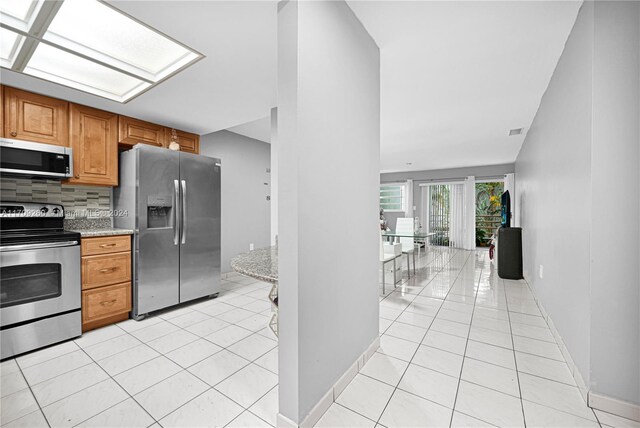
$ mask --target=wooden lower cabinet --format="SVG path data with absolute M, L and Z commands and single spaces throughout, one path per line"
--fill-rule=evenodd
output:
M 82 275 L 83 289 L 89 289 L 131 280 L 131 252 L 125 252 L 123 253 L 108 254 L 93 256 L 88 256 L 82 257 Z
M 131 307 L 131 282 L 113 285 L 82 291 L 82 313 L 83 331 L 85 331 L 123 320 L 128 318 Z
M 83 256 L 98 255 L 120 252 L 127 252 L 131 250 L 131 237 L 128 235 L 121 235 L 117 236 L 96 237 L 81 239 L 81 250 Z
M 127 319 L 131 310 L 131 238 L 129 235 L 81 238 L 82 293 L 82 328 L 83 332 Z

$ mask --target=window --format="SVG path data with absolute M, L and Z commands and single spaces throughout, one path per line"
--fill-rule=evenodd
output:
M 0 3 L 0 20 L 2 24 L 0 66 L 120 102 L 126 102 L 144 91 L 201 59 L 202 55 L 121 12 L 112 6 L 97 0 L 66 0 L 62 2 L 38 0 L 6 0 Z
M 406 211 L 407 201 L 406 183 L 385 183 L 380 185 L 380 208 L 387 212 L 394 212 Z

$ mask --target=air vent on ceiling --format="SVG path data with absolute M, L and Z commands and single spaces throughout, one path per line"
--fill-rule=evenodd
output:
M 520 135 L 523 133 L 524 128 L 514 128 L 516 129 L 511 129 L 509 132 L 509 136 Z

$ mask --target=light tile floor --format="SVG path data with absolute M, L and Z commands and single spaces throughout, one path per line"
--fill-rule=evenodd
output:
M 151 426 L 174 427 L 218 426 L 239 427 L 274 427 L 277 410 L 277 340 L 267 327 L 272 308 L 267 296 L 271 285 L 237 275 L 232 275 L 221 283 L 223 290 L 217 299 L 203 300 L 158 314 L 139 322 L 130 320 L 86 333 L 80 338 L 4 361 L 0 365 L 0 411 L 0 425 L 8 427 L 147 427 Z
M 394 289 L 380 299 L 381 347 L 318 422 L 319 427 L 418 427 L 551 426 L 558 427 L 624 426 L 640 428 L 640 424 L 590 409 L 584 404 L 567 366 L 524 281 L 503 281 L 497 277 L 485 251 L 473 252 L 433 248 L 419 257 L 417 274 Z M 267 295 L 271 285 L 233 274 L 222 283 L 223 291 L 218 299 L 201 301 L 153 316 L 141 322 L 130 320 L 88 333 L 79 338 L 0 363 L 0 425 L 10 427 L 82 426 L 87 427 L 198 427 L 203 426 L 254 427 L 275 426 L 278 403 L 277 341 L 267 327 L 271 310 Z
M 416 275 L 407 280 L 405 270 L 403 283 L 396 288 L 387 286 L 387 294 L 380 299 L 380 325 L 381 347 L 315 426 L 324 427 L 482 427 L 489 426 L 512 427 L 561 427 L 640 426 L 635 422 L 590 409 L 584 402 L 551 332 L 541 315 L 526 281 L 500 280 L 488 257 L 488 251 L 479 250 L 474 252 L 440 248 L 433 248 L 420 256 Z

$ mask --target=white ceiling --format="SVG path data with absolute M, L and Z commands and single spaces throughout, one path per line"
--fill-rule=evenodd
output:
M 351 7 L 381 48 L 381 171 L 417 170 L 510 163 L 515 160 L 525 136 L 507 137 L 510 128 L 529 127 L 576 17 L 581 1 L 507 1 L 503 2 L 403 1 L 348 1 Z M 202 53 L 207 57 L 125 105 L 2 69 L 2 83 L 201 134 L 226 129 L 264 141 L 269 139 L 268 114 L 277 101 L 277 14 L 275 1 L 108 1 L 116 7 Z
M 265 117 L 276 104 L 277 84 L 277 37 L 277 16 L 276 1 L 126 1 L 110 0 L 109 3 L 158 30 L 204 54 L 205 58 L 154 88 L 125 104 L 112 101 L 3 69 L 1 75 L 3 84 L 14 86 L 106 110 L 202 134 L 208 133 Z
M 514 162 L 525 136 L 508 137 L 509 129 L 530 126 L 576 17 L 581 2 L 547 1 L 460 2 L 444 1 L 348 1 L 351 7 L 381 49 L 381 168 L 382 172 L 435 169 L 507 163 Z
M 270 143 L 271 137 L 271 121 L 270 116 L 229 128 L 226 130 L 242 135 L 268 143 Z

